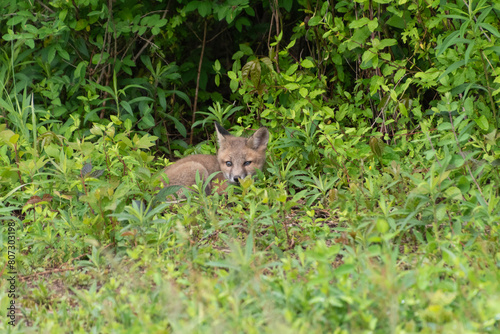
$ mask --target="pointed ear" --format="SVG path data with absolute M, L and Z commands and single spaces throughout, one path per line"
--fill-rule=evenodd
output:
M 232 135 L 217 122 L 214 122 L 215 124 L 218 142 L 219 143 L 219 147 L 223 147 L 226 142 L 226 136 L 230 136 Z
M 248 138 L 246 143 L 247 147 L 248 147 L 254 150 L 264 150 L 267 148 L 269 137 L 269 132 L 267 128 L 263 127 L 261 127 L 250 137 Z

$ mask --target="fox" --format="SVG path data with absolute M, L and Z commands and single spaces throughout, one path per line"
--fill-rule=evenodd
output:
M 228 184 L 238 184 L 241 179 L 255 174 L 257 169 L 262 170 L 266 159 L 266 154 L 269 138 L 269 132 L 266 127 L 262 127 L 255 131 L 249 138 L 233 136 L 217 122 L 215 122 L 216 133 L 219 148 L 216 155 L 198 154 L 185 157 L 170 165 L 165 168 L 164 172 L 168 178 L 168 183 L 163 179 L 164 185 L 176 185 L 184 187 L 188 187 L 196 184 L 196 173 L 205 181 L 212 174 L 218 172 L 204 190 L 207 195 L 211 194 L 214 188 L 220 195 L 224 192 Z M 180 195 L 182 190 L 177 193 Z

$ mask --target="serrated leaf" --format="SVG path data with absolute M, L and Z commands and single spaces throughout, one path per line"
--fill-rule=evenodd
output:
M 86 176 L 87 174 L 91 173 L 93 167 L 91 163 L 87 163 L 82 167 L 80 172 L 82 176 Z
M 155 136 L 146 135 L 142 137 L 139 139 L 137 141 L 135 136 L 134 139 L 134 143 L 137 148 L 141 149 L 145 149 L 151 147 L 155 145 L 155 141 L 159 138 Z
M 247 62 L 243 67 L 242 70 L 242 77 L 244 81 L 250 80 L 256 88 L 257 87 L 258 87 L 260 82 L 261 76 L 261 68 L 260 63 L 258 59 Z
M 382 155 L 383 149 L 384 147 L 382 142 L 376 137 L 371 137 L 369 141 L 369 145 L 374 155 L 379 157 Z
M 98 178 L 103 175 L 104 171 L 105 170 L 96 170 L 94 171 L 88 176 L 94 178 Z
M 25 204 L 25 205 L 36 204 L 42 201 L 42 199 L 38 196 L 34 195 L 36 196 L 32 196 Z

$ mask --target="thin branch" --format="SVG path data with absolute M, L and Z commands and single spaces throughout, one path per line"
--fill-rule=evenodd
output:
M 202 66 L 205 48 L 206 44 L 207 24 L 207 20 L 205 20 L 204 25 L 204 33 L 200 58 L 198 68 L 197 78 L 196 85 L 195 96 L 193 105 L 192 120 L 191 125 L 194 124 L 195 120 L 195 116 L 197 109 L 198 96 L 199 92 L 200 80 Z M 194 132 L 192 128 L 191 129 L 190 138 L 189 142 L 191 146 L 193 143 L 193 134 Z
M 155 35 L 152 34 L 146 41 L 146 42 L 136 55 L 133 58 L 134 64 L 136 61 L 145 50 L 148 45 L 153 44 L 154 46 L 154 43 L 151 43 Z M 168 12 L 168 5 L 167 7 L 163 12 L 162 19 L 166 19 L 165 18 Z

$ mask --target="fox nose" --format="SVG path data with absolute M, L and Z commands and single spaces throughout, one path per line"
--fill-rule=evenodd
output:
M 239 180 L 242 178 L 238 175 L 237 175 L 233 177 L 234 182 L 238 184 L 239 184 Z

